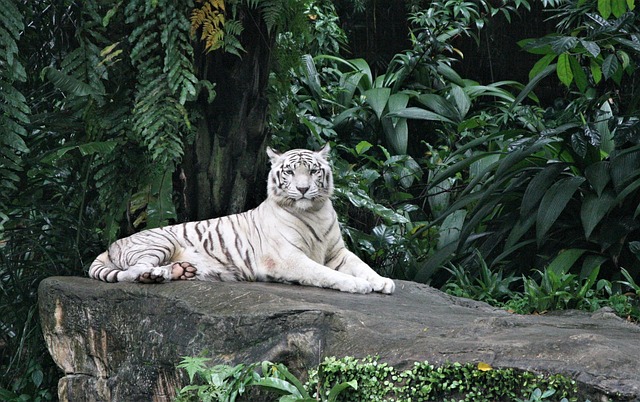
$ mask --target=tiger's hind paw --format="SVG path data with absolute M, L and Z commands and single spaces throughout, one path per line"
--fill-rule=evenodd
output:
M 172 265 L 172 275 L 171 273 L 172 280 L 187 280 L 194 279 L 198 270 L 188 262 L 177 262 Z

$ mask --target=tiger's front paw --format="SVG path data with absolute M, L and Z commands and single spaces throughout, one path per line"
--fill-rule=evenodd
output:
M 337 289 L 344 292 L 365 294 L 374 291 L 370 282 L 361 278 L 353 277 L 348 280 L 344 282 L 338 284 Z
M 139 275 L 137 279 L 138 282 L 150 284 L 155 283 L 161 283 L 166 280 L 170 280 L 170 272 L 166 269 L 162 267 L 155 267 L 150 270 Z
M 382 277 L 378 277 L 370 280 L 371 284 L 374 291 L 386 294 L 392 294 L 395 289 L 395 285 L 394 281 L 388 278 Z

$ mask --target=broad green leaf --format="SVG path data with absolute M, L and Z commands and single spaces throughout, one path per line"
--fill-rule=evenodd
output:
M 337 100 L 340 105 L 347 107 L 351 105 L 353 101 L 354 94 L 363 78 L 365 74 L 361 72 L 356 72 L 354 73 L 344 74 L 340 80 L 340 85 L 342 89 L 337 96 Z
M 351 388 L 357 391 L 358 387 L 357 380 L 352 380 L 350 381 L 341 383 L 334 386 L 330 391 L 328 397 L 327 402 L 335 402 L 340 394 L 347 388 Z
M 582 266 L 580 274 L 580 278 L 586 278 L 592 275 L 594 271 L 599 270 L 601 264 L 608 260 L 608 257 L 601 255 L 587 255 L 584 260 Z
M 619 67 L 619 62 L 615 54 L 609 54 L 605 59 L 602 65 L 602 72 L 605 78 L 605 79 L 609 79 L 613 77 L 616 73 Z
M 456 85 L 452 85 L 451 91 L 450 93 L 452 97 L 455 102 L 456 107 L 462 119 L 466 116 L 471 106 L 471 101 L 468 96 L 461 87 Z
M 640 179 L 636 179 L 638 180 L 633 181 L 627 186 L 620 190 L 616 198 L 616 203 L 620 203 L 624 201 L 629 195 L 633 193 L 639 188 L 640 188 Z M 634 218 L 636 217 L 635 215 Z
M 432 188 L 444 180 L 454 176 L 465 169 L 477 160 L 488 157 L 496 153 L 494 152 L 484 152 L 475 154 L 467 158 L 461 160 L 448 167 L 437 174 L 433 178 L 428 184 L 428 188 Z
M 600 134 L 601 138 L 600 143 L 600 150 L 609 155 L 614 151 L 615 147 L 614 138 L 613 134 L 609 128 L 608 122 L 613 118 L 613 112 L 610 103 L 607 101 L 605 101 L 600 108 L 600 112 L 598 115 L 598 120 L 595 125 L 596 128 Z
M 544 38 L 536 38 L 538 39 L 531 38 L 525 39 L 517 42 L 519 46 L 523 48 L 527 52 L 532 54 L 545 55 L 549 54 L 553 52 L 550 45 L 551 42 L 557 38 L 542 37 Z
M 7 145 L 14 150 L 25 153 L 29 152 L 29 149 L 21 135 L 20 135 L 14 131 L 5 131 L 7 127 L 3 127 L 3 131 L 0 137 L 0 144 Z M 0 118 L 0 122 L 7 124 L 10 120 L 4 120 Z
M 577 37 L 571 36 L 564 36 L 562 37 L 553 38 L 550 44 L 552 49 L 554 53 L 560 55 L 566 53 L 568 54 L 568 51 L 573 49 L 579 42 Z
M 556 70 L 557 64 L 551 64 L 537 74 L 534 78 L 530 79 L 530 82 L 522 90 L 518 95 L 511 105 L 509 110 L 511 110 L 523 100 L 532 92 L 535 87 L 541 80 L 549 75 Z
M 528 232 L 535 222 L 536 218 L 535 214 L 531 214 L 524 216 L 522 216 L 517 220 L 510 233 L 505 244 L 505 249 L 518 248 L 524 245 L 523 243 L 529 243 L 529 241 L 526 241 L 519 244 L 517 243 L 522 237 L 522 236 Z
M 607 184 L 609 183 L 611 178 L 609 173 L 610 161 L 600 161 L 590 165 L 585 168 L 585 176 L 592 187 L 595 191 L 598 198 L 602 193 Z
M 458 85 L 462 86 L 466 85 L 464 81 L 453 68 L 442 62 L 438 62 L 436 69 L 438 73 L 443 75 L 446 78 L 452 82 Z
M 510 175 L 510 172 L 513 167 L 524 159 L 537 152 L 546 145 L 554 141 L 553 138 L 546 137 L 535 141 L 535 142 L 509 152 L 506 155 L 501 161 L 495 175 L 498 179 L 505 175 Z
M 465 218 L 467 214 L 467 210 L 461 209 L 448 215 L 444 220 L 440 227 L 437 249 L 442 249 L 446 246 L 452 243 L 457 243 L 461 233 Z
M 611 14 L 612 10 L 612 0 L 598 0 L 598 3 L 597 8 L 599 13 L 605 20 L 608 19 Z
M 536 238 L 539 245 L 543 243 L 544 237 L 554 224 L 560 215 L 565 209 L 568 203 L 581 184 L 586 180 L 582 177 L 568 177 L 560 180 L 553 184 L 545 194 L 542 199 L 537 213 L 536 222 Z
M 444 264 L 452 259 L 455 255 L 456 250 L 458 246 L 456 242 L 453 242 L 438 250 L 427 259 L 422 266 L 420 266 L 413 280 L 422 283 L 427 283 L 438 270 L 442 268 Z
M 69 152 L 75 150 L 79 151 L 82 156 L 90 155 L 96 153 L 104 155 L 110 153 L 115 147 L 117 143 L 116 141 L 105 141 L 103 142 L 91 142 L 83 144 L 64 147 L 59 149 L 43 158 L 41 162 L 48 163 L 54 163 L 63 156 Z
M 591 74 L 595 84 L 599 84 L 602 78 L 602 70 L 600 66 L 595 59 L 591 59 L 590 62 L 590 66 Z
M 619 18 L 626 12 L 627 8 L 626 0 L 611 0 L 611 11 L 613 15 L 617 18 Z
M 404 93 L 395 93 L 388 98 L 388 104 L 389 112 L 391 113 L 403 110 L 405 110 L 409 100 L 409 96 Z
M 430 109 L 437 114 L 441 115 L 450 120 L 458 122 L 462 120 L 462 118 L 459 112 L 453 104 L 447 99 L 439 95 L 435 94 L 424 94 L 417 97 L 417 100 L 426 106 Z
M 606 215 L 609 212 L 615 207 L 615 195 L 609 191 L 605 191 L 599 197 L 595 194 L 591 193 L 586 194 L 583 200 L 581 208 L 581 219 L 586 238 L 589 239 L 591 234 L 595 228 Z
M 568 249 L 560 252 L 549 265 L 546 269 L 558 275 L 566 274 L 570 269 L 576 262 L 587 250 L 583 249 Z
M 282 395 L 290 395 L 294 396 L 298 398 L 303 398 L 303 396 L 296 387 L 287 381 L 278 378 L 272 377 L 267 377 L 261 379 L 253 384 L 259 387 L 263 388 L 272 392 L 278 393 Z
M 553 163 L 548 165 L 538 173 L 536 175 L 531 181 L 527 187 L 523 195 L 520 210 L 520 215 L 522 219 L 531 215 L 545 194 L 548 188 L 556 182 L 558 176 L 565 168 L 567 164 L 561 163 Z
M 397 154 L 403 155 L 407 153 L 408 141 L 408 125 L 406 119 L 403 118 L 394 123 L 394 122 L 390 116 L 392 114 L 387 114 L 381 120 L 384 133 L 389 144 Z
M 366 79 L 360 82 L 361 86 L 360 87 L 363 92 L 366 90 L 371 88 L 373 81 L 373 76 L 369 65 L 366 60 L 360 58 L 357 59 L 353 59 L 349 60 L 352 64 L 359 72 L 363 73 Z
M 627 5 L 630 11 L 633 11 L 635 8 L 635 0 L 626 0 Z
M 371 148 L 373 145 L 370 143 L 366 141 L 361 141 L 356 145 L 355 149 L 358 155 L 361 155 Z
M 371 106 L 379 120 L 380 119 L 384 110 L 391 94 L 391 88 L 374 88 L 364 92 L 366 99 L 367 103 Z
M 558 56 L 557 69 L 557 75 L 560 81 L 568 87 L 570 86 L 572 81 L 574 77 L 571 68 L 570 60 L 570 56 L 568 53 L 564 53 Z
M 532 69 L 530 70 L 529 75 L 529 79 L 531 80 L 537 75 L 549 66 L 550 64 L 557 56 L 556 54 L 547 54 L 535 63 Z
M 595 58 L 599 55 L 601 51 L 600 46 L 596 43 L 597 42 L 580 39 L 580 42 L 585 49 Z
M 615 188 L 618 193 L 632 180 L 640 174 L 640 151 L 636 150 L 632 150 L 615 155 L 612 159 L 611 164 L 610 174 Z
M 570 55 L 569 60 L 575 83 L 581 93 L 585 93 L 588 86 L 588 80 L 586 75 L 576 57 Z
M 46 77 L 55 87 L 68 94 L 77 96 L 100 95 L 104 95 L 90 85 L 49 66 L 43 69 L 43 73 Z
M 426 120 L 446 122 L 450 123 L 454 123 L 454 122 L 442 115 L 423 109 L 416 107 L 410 107 L 385 115 L 388 117 L 398 117 L 410 119 Z
M 320 102 L 322 99 L 322 90 L 320 80 L 313 57 L 308 54 L 304 54 L 302 58 L 303 71 L 306 78 L 306 81 L 315 100 Z

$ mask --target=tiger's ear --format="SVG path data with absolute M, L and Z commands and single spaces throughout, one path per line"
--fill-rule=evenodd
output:
M 330 151 L 331 150 L 329 142 L 328 142 L 316 153 L 319 153 L 321 157 L 322 157 L 326 160 L 328 160 L 329 159 Z
M 270 147 L 266 147 L 266 152 L 270 159 L 271 164 L 274 165 L 277 161 L 280 158 L 281 154 Z

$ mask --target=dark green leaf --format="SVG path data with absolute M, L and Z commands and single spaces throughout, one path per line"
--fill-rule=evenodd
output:
M 550 44 L 552 49 L 556 54 L 560 55 L 566 53 L 574 48 L 578 43 L 578 38 L 571 36 L 566 36 L 562 37 L 559 37 L 552 40 Z
M 537 214 L 536 223 L 536 236 L 538 244 L 542 244 L 545 240 L 545 236 L 552 227 L 560 215 L 565 209 L 567 205 L 579 187 L 585 180 L 583 177 L 568 177 L 560 180 L 553 184 L 545 194 L 541 201 Z
M 587 89 L 588 85 L 588 80 L 586 75 L 582 67 L 575 56 L 570 56 L 569 59 L 571 70 L 573 74 L 574 80 L 577 86 L 581 93 L 585 93 Z
M 610 191 L 605 191 L 599 196 L 592 193 L 587 193 L 583 200 L 581 208 L 581 219 L 585 234 L 585 237 L 588 239 L 595 228 L 600 222 L 616 205 L 614 193 L 613 195 Z
M 596 42 L 582 39 L 580 39 L 580 42 L 585 49 L 595 58 L 600 54 L 601 50 L 599 46 Z
M 605 79 L 609 79 L 613 77 L 616 73 L 619 68 L 619 62 L 615 54 L 609 54 L 605 59 L 602 65 L 602 72 L 605 78 Z
M 520 217 L 525 218 L 531 215 L 550 186 L 555 183 L 558 176 L 567 166 L 563 163 L 553 163 L 548 165 L 538 173 L 536 175 L 531 181 L 527 187 L 523 196 L 520 211 Z
M 597 7 L 598 11 L 604 20 L 608 19 L 611 14 L 612 4 L 612 0 L 598 0 L 598 4 Z
M 103 95 L 102 93 L 92 87 L 88 84 L 61 72 L 52 67 L 46 67 L 43 71 L 49 81 L 50 81 L 59 89 L 69 95 L 81 96 L 96 95 Z
M 609 172 L 610 161 L 600 161 L 590 165 L 585 168 L 585 176 L 592 187 L 595 191 L 597 196 L 601 195 L 604 189 L 609 182 L 611 178 Z
M 558 56 L 557 69 L 557 75 L 560 81 L 568 87 L 570 86 L 574 78 L 573 73 L 571 69 L 570 58 L 571 56 L 567 53 L 563 53 Z
M 373 88 L 364 92 L 367 101 L 374 111 L 379 120 L 380 119 L 383 111 L 385 108 L 391 94 L 391 88 Z
M 525 87 L 518 95 L 511 105 L 509 110 L 511 110 L 517 105 L 521 102 L 532 92 L 535 87 L 541 80 L 549 75 L 555 71 L 556 71 L 557 64 L 551 64 L 537 74 L 534 78 L 530 79 L 529 83 Z
M 575 263 L 587 250 L 581 249 L 568 249 L 560 252 L 547 268 L 547 270 L 559 275 L 567 273 Z

